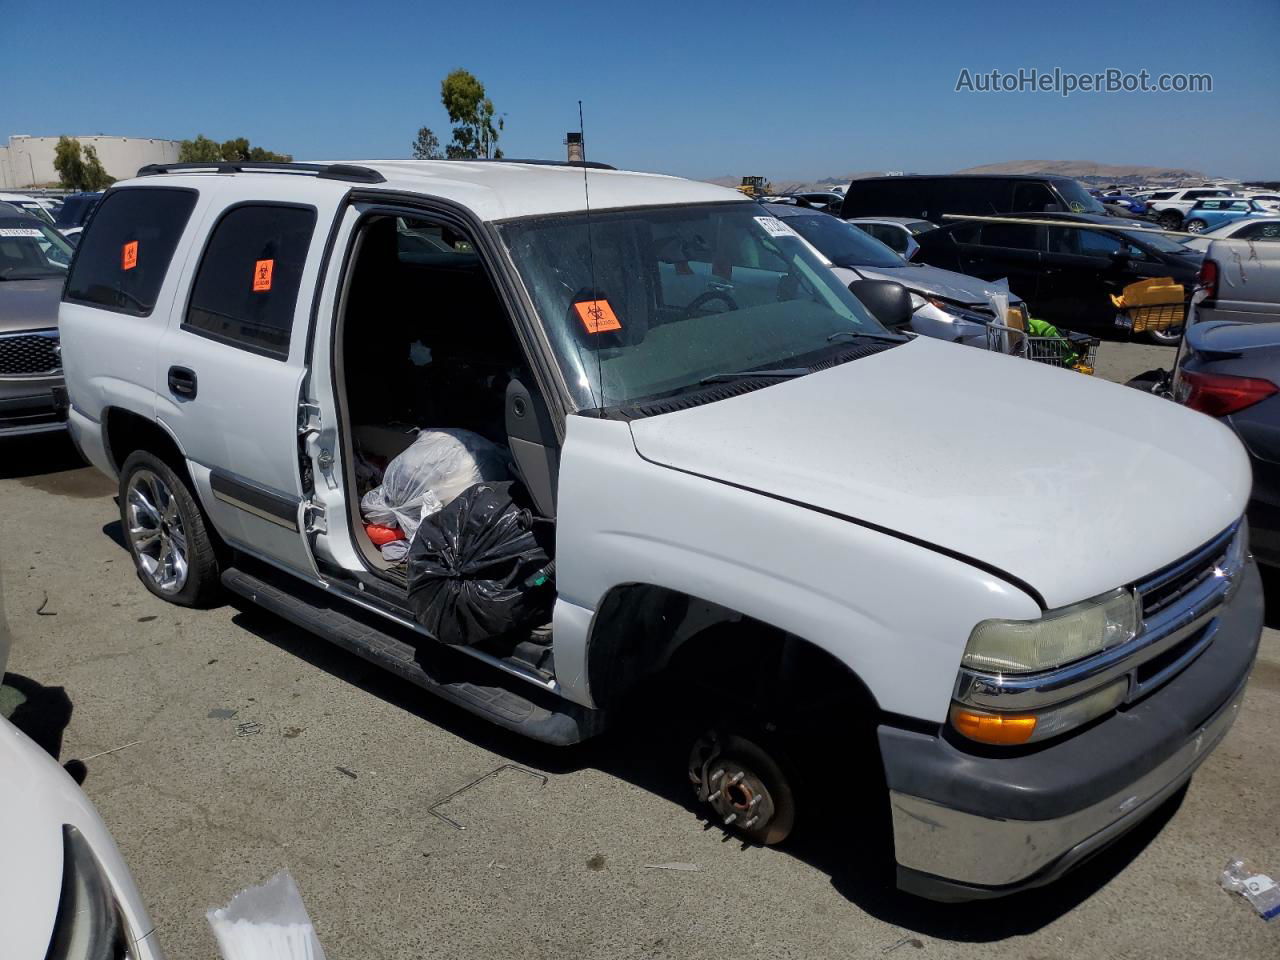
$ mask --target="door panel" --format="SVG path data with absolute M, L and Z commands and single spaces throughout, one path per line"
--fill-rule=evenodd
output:
M 201 501 L 222 537 L 239 547 L 304 574 L 314 574 L 314 565 L 300 527 L 302 491 L 298 452 L 299 395 L 306 373 L 305 350 L 312 299 L 321 265 L 328 227 L 342 194 L 336 183 L 292 178 L 272 188 L 273 203 L 262 202 L 250 178 L 231 179 L 219 186 L 201 233 L 209 242 L 192 250 L 185 274 L 187 286 L 178 297 L 159 350 L 157 417 L 178 439 L 192 468 Z M 285 229 L 296 222 L 297 211 L 313 211 L 315 227 L 309 233 Z M 244 296 L 232 288 L 242 283 Z

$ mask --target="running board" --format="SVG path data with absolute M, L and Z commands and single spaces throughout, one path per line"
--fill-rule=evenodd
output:
M 287 574 L 260 577 L 234 566 L 224 571 L 220 577 L 225 588 L 274 614 L 333 643 L 497 725 L 544 743 L 563 746 L 581 742 L 603 730 L 601 713 L 530 687 L 531 697 L 510 688 L 503 673 L 423 636 L 415 645 L 359 617 L 359 612 L 342 600 Z

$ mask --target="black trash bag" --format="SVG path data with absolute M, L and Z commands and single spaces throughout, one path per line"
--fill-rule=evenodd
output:
M 473 645 L 489 639 L 538 626 L 549 620 L 555 596 L 551 555 L 553 523 L 534 515 L 521 484 L 510 482 L 483 482 L 472 485 L 442 509 L 422 520 L 412 541 L 407 561 L 409 603 L 417 621 L 441 642 L 457 645 Z

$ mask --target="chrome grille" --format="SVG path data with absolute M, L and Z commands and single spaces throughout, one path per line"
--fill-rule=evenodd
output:
M 1136 585 L 1142 605 L 1143 618 L 1147 619 L 1160 611 L 1176 604 L 1212 576 L 1222 566 L 1236 529 L 1234 525 L 1209 543 L 1183 558 L 1164 568 Z
M 0 376 L 12 376 L 53 374 L 61 371 L 61 363 L 58 334 L 55 330 L 0 336 Z

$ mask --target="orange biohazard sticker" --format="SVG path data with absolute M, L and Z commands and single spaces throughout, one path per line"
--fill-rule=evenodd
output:
M 591 334 L 605 333 L 621 330 L 622 326 L 607 300 L 601 299 L 574 303 L 574 307 L 586 331 Z
M 274 259 L 265 259 L 256 261 L 252 288 L 253 292 L 266 292 L 271 289 Z
M 137 264 L 138 252 L 138 241 L 132 241 L 123 245 L 121 258 L 122 270 L 130 270 L 135 268 Z

